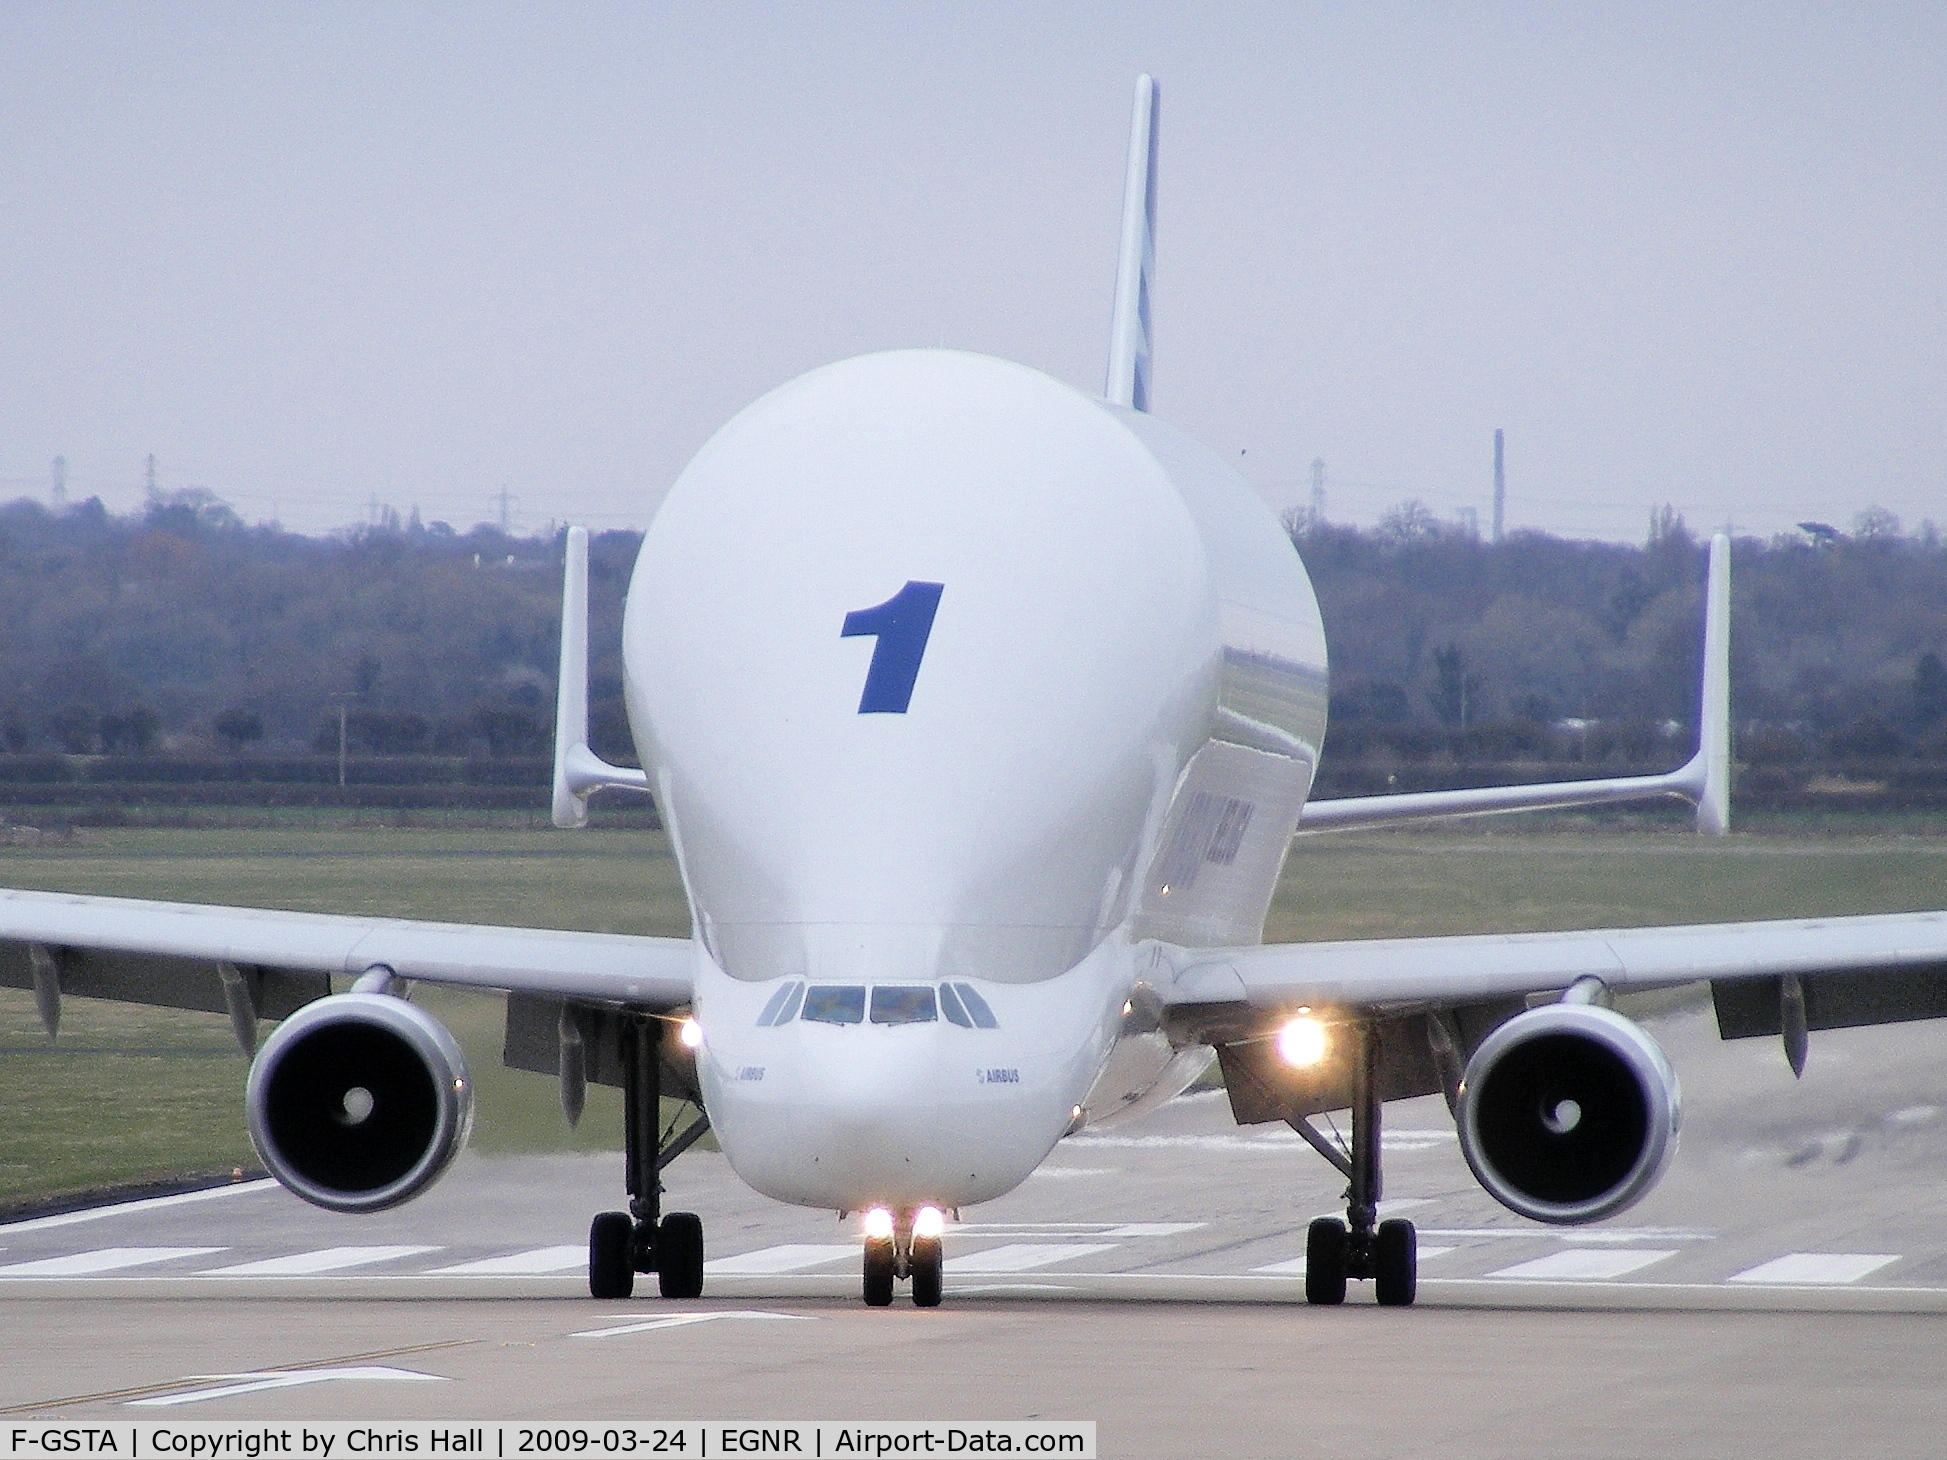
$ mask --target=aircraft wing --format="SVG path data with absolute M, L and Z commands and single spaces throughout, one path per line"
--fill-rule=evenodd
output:
M 1806 981 L 1808 1007 L 1821 977 L 1894 983 L 1893 975 L 1923 975 L 1947 1014 L 1947 911 L 1601 930 L 1321 942 L 1236 948 L 1184 948 L 1153 944 L 1159 977 L 1153 986 L 1166 1005 L 1245 1003 L 1258 1008 L 1367 1009 L 1456 1004 L 1566 989 L 1580 979 L 1593 976 L 1614 990 L 1792 976 Z M 1887 999 L 1884 1022 L 1934 1015 L 1899 1012 L 1897 997 Z
M 339 915 L 0 889 L 0 985 L 37 989 L 45 1018 L 62 993 L 236 1013 L 233 989 L 245 989 L 256 1014 L 275 1019 L 328 992 L 330 975 L 355 976 L 379 965 L 404 978 L 664 1011 L 691 1001 L 693 943 L 680 939 Z

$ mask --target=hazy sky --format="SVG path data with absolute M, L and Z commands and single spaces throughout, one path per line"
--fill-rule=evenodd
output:
M 1403 498 L 1488 514 L 1493 428 L 1508 430 L 1510 521 L 1574 535 L 1639 539 L 1653 503 L 1765 534 L 1810 516 L 1843 524 L 1869 503 L 1947 523 L 1947 5 L 1254 5 L 1166 4 L 102 5 L 0 1 L 0 493 L 47 495 L 53 456 L 67 456 L 71 494 L 132 506 L 152 451 L 163 487 L 208 486 L 244 514 L 310 530 L 357 520 L 373 500 L 470 526 L 512 492 L 515 524 L 641 525 L 687 458 L 734 410 L 801 371 L 855 352 L 940 343 L 1016 358 L 1094 392 L 1101 387 L 1131 80 L 1151 69 L 1163 88 L 1154 408 L 1234 459 L 1278 507 L 1305 500 L 1313 457 L 1328 462 L 1328 516 L 1366 523 Z

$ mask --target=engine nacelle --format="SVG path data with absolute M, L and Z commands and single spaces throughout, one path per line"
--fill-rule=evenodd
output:
M 1681 1089 L 1661 1049 L 1639 1026 L 1612 1011 L 1594 1005 L 1563 1003 L 1528 1010 L 1496 1028 L 1472 1054 L 1460 1088 L 1455 1114 L 1462 1152 L 1480 1184 L 1502 1204 L 1525 1217 L 1557 1224 L 1592 1222 L 1627 1209 L 1655 1185 L 1677 1144 Z
M 439 1022 L 407 1001 L 387 994 L 352 992 L 316 1000 L 285 1019 L 264 1043 L 252 1066 L 245 1091 L 248 1128 L 255 1150 L 273 1175 L 296 1194 L 321 1207 L 340 1212 L 375 1212 L 412 1198 L 438 1177 L 465 1143 L 472 1119 L 472 1090 L 460 1046 Z

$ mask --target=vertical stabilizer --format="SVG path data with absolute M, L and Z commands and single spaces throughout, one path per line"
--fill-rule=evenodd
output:
M 613 766 L 594 755 L 587 745 L 587 705 L 588 541 L 586 529 L 576 526 L 567 530 L 553 771 L 552 820 L 557 828 L 583 827 L 587 821 L 587 795 L 605 786 L 648 790 L 644 771 Z
M 1154 267 L 1159 91 L 1153 79 L 1147 73 L 1137 78 L 1132 116 L 1108 366 L 1104 394 L 1108 401 L 1142 411 L 1149 410 L 1151 359 L 1151 296 Z
M 1729 613 L 1730 599 L 1730 540 L 1721 532 L 1711 540 L 1705 595 L 1706 607 L 1698 759 L 1701 763 L 1702 783 L 1696 806 L 1696 826 L 1700 833 L 1716 835 L 1728 831 L 1730 817 Z

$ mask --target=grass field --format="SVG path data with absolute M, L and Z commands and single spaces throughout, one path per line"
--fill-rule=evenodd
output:
M 1507 820 L 1471 830 L 1301 838 L 1291 857 L 1265 933 L 1270 940 L 1346 938 L 1897 911 L 1947 906 L 1947 819 L 1906 818 L 1881 828 L 1806 820 L 1708 842 L 1673 829 L 1554 820 L 1522 830 Z M 255 828 L 91 830 L 66 847 L 0 847 L 0 886 L 648 934 L 685 935 L 689 923 L 668 845 L 659 832 L 376 827 L 325 824 Z M 0 989 L 0 1201 L 252 1162 L 240 1105 L 245 1064 L 222 1017 L 67 999 L 59 1043 L 47 1045 L 28 993 Z M 620 1149 L 621 1123 L 618 1092 L 592 1087 L 579 1130 L 565 1130 L 552 1080 L 500 1066 L 501 1004 L 492 996 L 423 989 L 415 994 L 461 1038 L 477 1084 L 475 1148 L 489 1153 L 541 1149 Z

